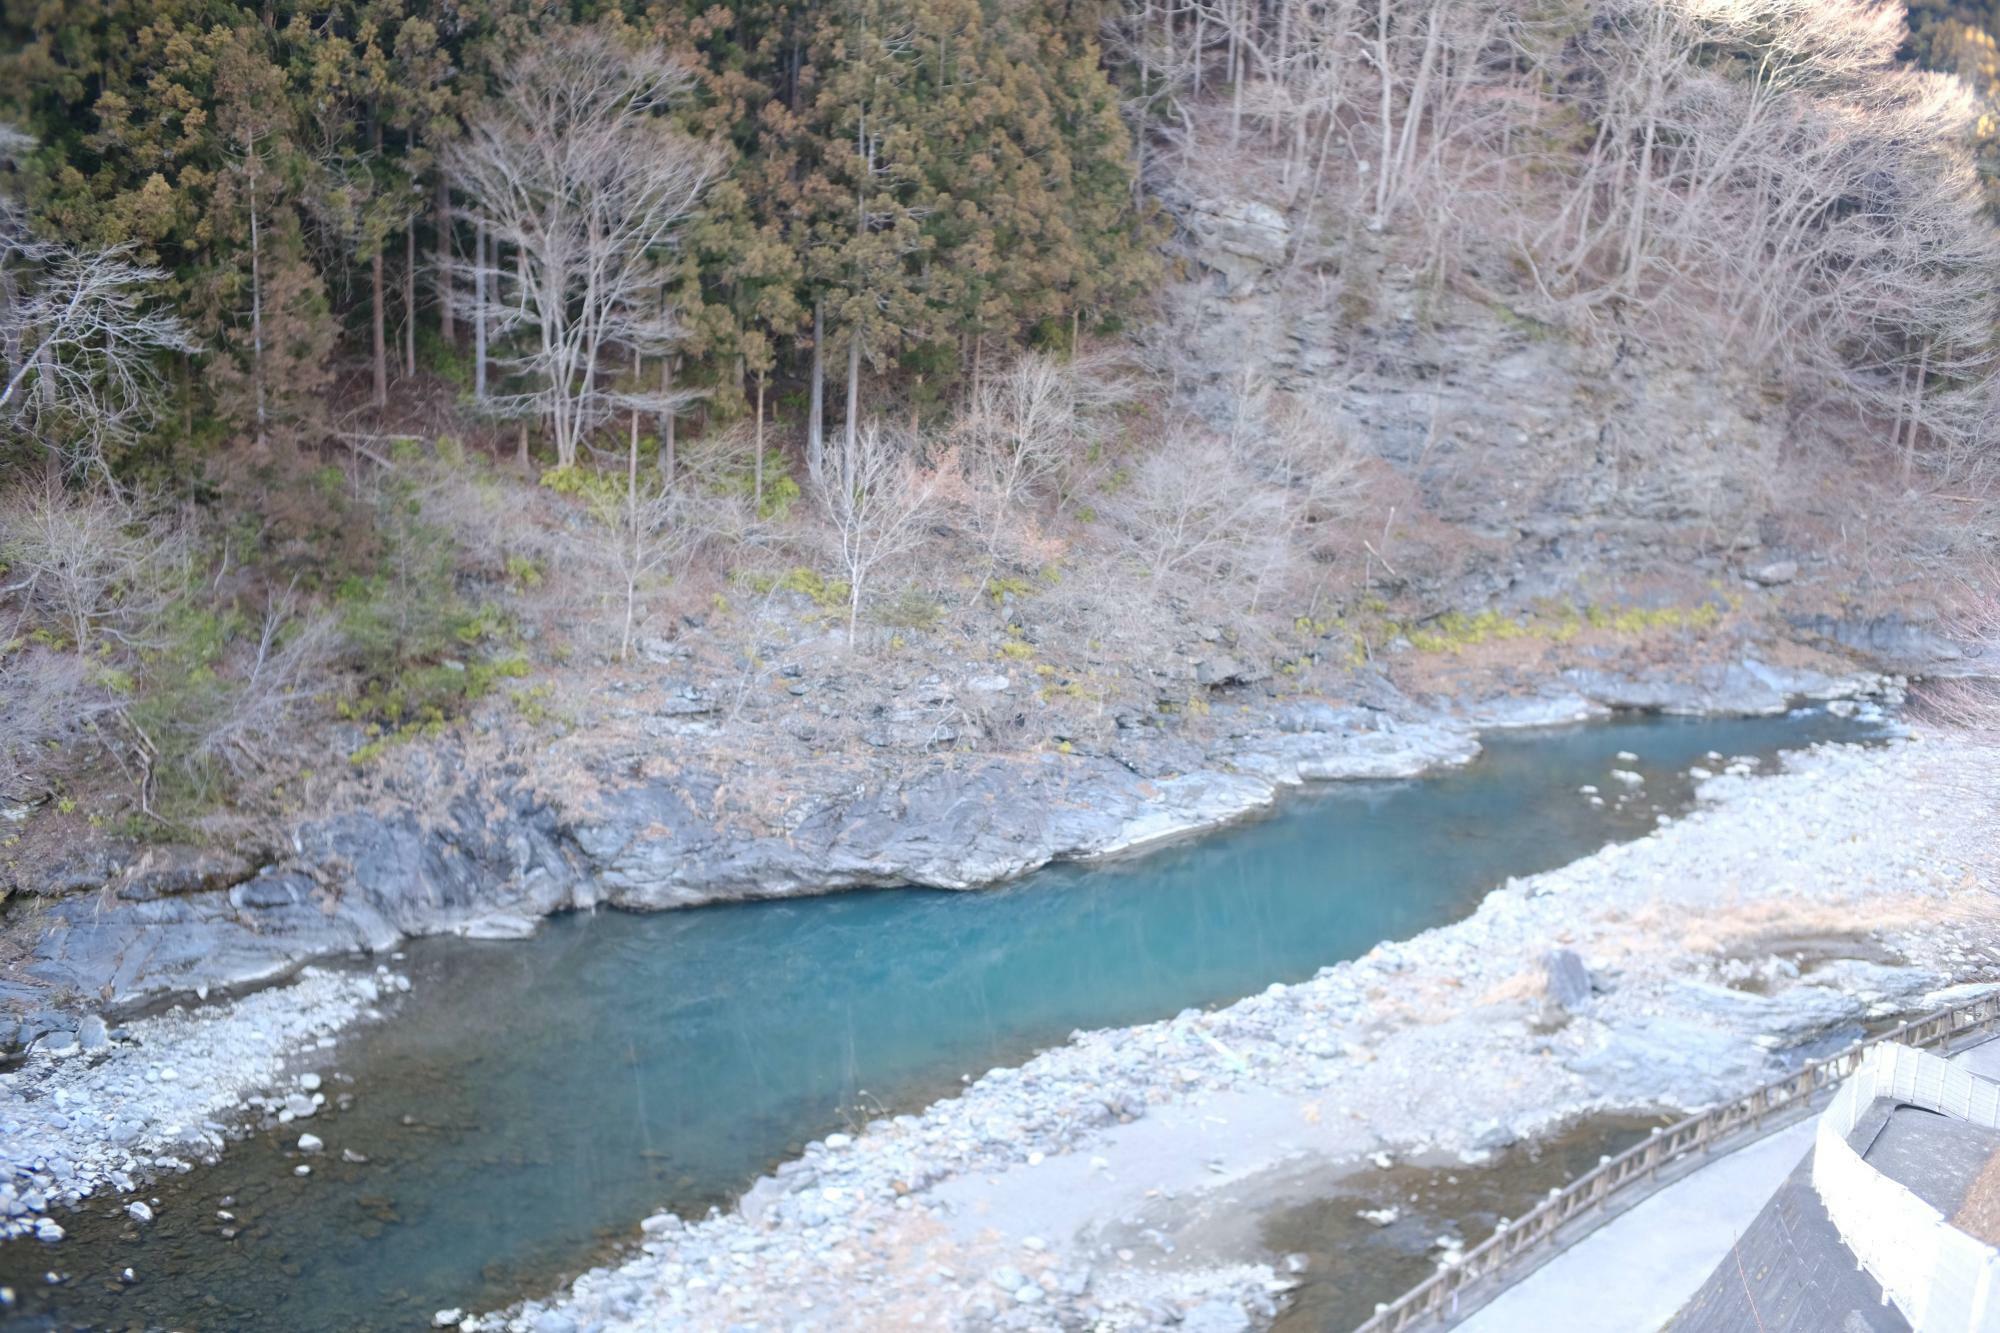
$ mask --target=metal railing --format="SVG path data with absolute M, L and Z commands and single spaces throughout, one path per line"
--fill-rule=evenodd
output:
M 1803 1118 L 1817 1099 L 1839 1085 L 1858 1065 L 1863 1051 L 1889 1041 L 1920 1048 L 1949 1047 L 1957 1038 L 2000 1028 L 2000 992 L 1978 998 L 1899 1025 L 1824 1060 L 1809 1063 L 1738 1098 L 1656 1131 L 1647 1141 L 1607 1159 L 1518 1218 L 1502 1224 L 1492 1237 L 1465 1251 L 1461 1259 L 1377 1310 L 1355 1333 L 1395 1333 L 1465 1317 L 1602 1224 L 1688 1172 L 1725 1141 L 1736 1146 Z

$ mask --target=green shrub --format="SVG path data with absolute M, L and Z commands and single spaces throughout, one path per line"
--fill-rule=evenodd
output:
M 1022 578 L 996 575 L 988 580 L 986 589 L 987 595 L 996 607 L 1004 605 L 1010 596 L 1018 601 L 1026 598 L 1036 590 L 1033 584 Z
M 943 615 L 943 607 L 916 587 L 905 587 L 892 600 L 876 609 L 875 616 L 882 624 L 894 628 L 918 630 L 927 632 L 935 629 Z
M 341 704 L 342 715 L 394 729 L 441 725 L 488 692 L 495 677 L 526 674 L 526 662 L 517 656 L 482 660 L 510 634 L 511 622 L 498 606 L 470 604 L 460 591 L 456 566 L 458 552 L 447 532 L 426 521 L 409 482 L 391 478 L 376 509 L 379 558 L 370 572 L 348 576 L 337 590 L 336 602 L 350 659 L 359 679 L 356 690 Z
M 226 653 L 239 634 L 246 632 L 245 618 L 233 610 L 204 605 L 188 592 L 171 604 L 152 635 L 155 645 L 140 653 L 139 677 L 132 681 L 128 714 L 133 724 L 154 746 L 152 802 L 157 810 L 171 817 L 194 813 L 208 804 L 227 786 L 227 775 L 220 770 L 214 755 L 201 751 L 200 741 L 232 706 L 232 685 L 220 674 Z
M 790 592 L 806 596 L 818 607 L 828 610 L 844 609 L 848 603 L 852 586 L 843 580 L 829 579 L 809 567 L 798 566 L 778 574 L 764 572 L 742 571 L 735 576 L 738 583 L 756 593 L 767 594 L 776 591 Z
M 558 494 L 583 500 L 595 506 L 624 503 L 626 486 L 624 478 L 576 464 L 553 467 L 541 473 L 540 484 Z
M 473 386 L 474 377 L 471 353 L 442 337 L 436 326 L 420 322 L 417 329 L 417 349 L 419 364 L 461 392 L 469 392 Z

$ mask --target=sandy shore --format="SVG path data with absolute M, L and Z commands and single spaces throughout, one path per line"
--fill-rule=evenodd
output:
M 1324 1173 L 1417 1154 L 1472 1161 L 1583 1113 L 1616 1108 L 1692 1108 L 1740 1092 L 1861 1021 L 1945 1004 L 1998 976 L 2000 856 L 1986 832 L 2000 800 L 2000 752 L 1923 734 L 1884 748 L 1820 747 L 1773 776 L 1719 776 L 1704 784 L 1705 807 L 1643 839 L 1494 891 L 1472 917 L 1210 1013 L 1080 1036 L 1017 1069 L 992 1071 L 949 1102 L 828 1139 L 752 1188 L 736 1212 L 690 1223 L 663 1213 L 644 1223 L 641 1253 L 621 1266 L 584 1275 L 557 1301 L 467 1320 L 465 1326 L 557 1333 L 575 1329 L 1248 1328 L 1270 1320 L 1289 1286 L 1258 1237 L 1259 1219 L 1308 1193 Z M 1587 968 L 1587 987 L 1551 985 L 1550 952 L 1567 949 Z M 1803 939 L 1823 943 L 1804 968 L 1775 956 Z

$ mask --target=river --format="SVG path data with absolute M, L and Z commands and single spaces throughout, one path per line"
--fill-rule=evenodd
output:
M 1474 764 L 1415 781 L 1314 787 L 1262 820 L 1118 862 L 1050 868 L 1005 887 L 973 893 L 893 889 L 636 916 L 610 912 L 557 917 L 528 942 L 414 941 L 399 964 L 417 983 L 394 1020 L 346 1037 L 322 1071 L 330 1105 L 310 1122 L 252 1132 L 216 1165 L 151 1184 L 158 1220 L 140 1228 L 108 1194 L 63 1218 L 69 1241 L 0 1246 L 0 1280 L 17 1289 L 23 1327 L 357 1330 L 419 1327 L 440 1307 L 490 1308 L 545 1291 L 636 1239 L 636 1221 L 663 1206 L 688 1214 L 730 1203 L 754 1177 L 823 1134 L 924 1105 L 994 1065 L 1017 1063 L 1078 1029 L 1121 1025 L 1229 1001 L 1462 916 L 1504 878 L 1545 870 L 1645 831 L 1692 800 L 1686 770 L 1712 752 L 1769 757 L 1782 747 L 1869 735 L 1869 727 L 1814 711 L 1767 719 L 1630 719 L 1492 737 Z M 293 1175 L 302 1128 L 327 1141 L 309 1176 Z M 1611 778 L 1614 767 L 1645 775 L 1637 788 Z

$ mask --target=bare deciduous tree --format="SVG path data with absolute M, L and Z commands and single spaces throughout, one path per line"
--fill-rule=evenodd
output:
M 828 446 L 839 449 L 832 474 L 815 488 L 830 526 L 830 548 L 849 586 L 847 639 L 851 648 L 856 640 L 859 613 L 870 579 L 884 564 L 912 550 L 925 535 L 925 523 L 939 497 L 946 468 L 924 466 L 917 455 L 916 443 L 871 422 Z
M 268 765 L 272 750 L 302 709 L 334 687 L 332 667 L 342 645 L 336 618 L 324 609 L 304 606 L 290 587 L 269 600 L 258 623 L 257 638 L 240 646 L 219 671 L 209 708 L 186 709 L 163 724 L 174 732 L 172 750 L 189 777 L 197 779 L 215 764 L 241 777 Z M 152 736 L 146 740 L 156 746 L 167 736 Z
M 36 763 L 50 758 L 47 746 L 77 740 L 87 729 L 119 709 L 120 701 L 99 687 L 96 670 L 85 658 L 33 644 L 0 657 L 0 794 L 20 796 Z
M 1973 405 L 1994 369 L 1992 273 L 2000 257 L 1963 136 L 1976 108 L 1953 81 L 1904 67 L 1900 11 L 1855 0 L 1607 0 L 1587 40 L 1540 55 L 1547 83 L 1576 89 L 1595 130 L 1587 154 L 1554 152 L 1540 164 L 1558 202 L 1526 236 L 1523 251 L 1556 318 L 1586 332 L 1603 323 L 1681 355 L 1754 367 L 1795 392 L 1847 404 L 1859 417 L 1879 419 L 1908 480 L 1920 438 L 1945 448 L 1986 429 Z
M 676 129 L 666 111 L 693 84 L 689 73 L 658 49 L 632 49 L 602 29 L 581 29 L 536 44 L 512 62 L 491 109 L 473 122 L 446 159 L 462 210 L 513 263 L 469 264 L 461 284 L 474 290 L 469 317 L 515 339 L 513 352 L 494 359 L 522 375 L 533 386 L 521 394 L 488 396 L 487 405 L 497 414 L 545 421 L 561 465 L 573 465 L 586 435 L 635 403 L 610 385 L 611 373 L 646 357 L 666 357 L 683 333 L 665 298 L 667 257 L 706 186 L 723 168 L 721 151 Z M 654 415 L 675 410 L 684 398 L 662 390 L 659 400 L 636 405 Z
M 1104 412 L 1130 396 L 1127 387 L 1109 373 L 1109 364 L 1083 359 L 1064 361 L 1044 353 L 1030 351 L 1001 373 L 983 378 L 965 412 L 955 421 L 952 436 L 964 476 L 973 525 L 986 554 L 988 580 L 1029 504 L 1042 495 L 1087 451 Z
M 189 546 L 185 529 L 179 523 L 147 514 L 138 503 L 107 492 L 76 493 L 54 483 L 17 489 L 0 509 L 0 562 L 6 566 L 9 582 L 0 588 L 22 615 L 54 623 L 79 654 L 87 653 L 103 641 L 137 647 L 185 577 Z
M 1221 592 L 1238 612 L 1255 606 L 1262 585 L 1288 561 L 1291 517 L 1283 493 L 1261 482 L 1226 440 L 1193 428 L 1183 428 L 1170 435 L 1136 467 L 1131 483 L 1108 501 L 1112 515 L 1132 544 L 1134 554 L 1154 594 L 1197 589 Z
M 106 447 L 139 431 L 149 422 L 158 387 L 157 364 L 162 353 L 198 350 L 179 318 L 150 306 L 151 292 L 166 276 L 162 271 L 132 262 L 125 247 L 93 252 L 44 242 L 30 235 L 17 203 L 0 193 L 0 395 L 0 427 L 42 447 L 52 474 L 92 474 L 107 481 Z M 17 156 L 29 141 L 0 126 L 0 160 Z
M 1878 435 L 1910 487 L 1988 445 L 1997 431 L 1985 406 L 2000 354 L 1993 339 L 2000 240 L 1985 215 L 1967 132 L 1976 109 L 1952 79 L 1917 71 L 1902 59 L 1902 12 L 1870 0 L 1599 0 L 1562 14 L 1508 0 L 1270 2 L 1249 14 L 1229 0 L 1148 0 L 1112 23 L 1111 43 L 1140 65 L 1142 103 L 1168 116 L 1150 169 L 1171 198 L 1251 197 L 1290 205 L 1292 267 L 1319 266 L 1348 291 L 1358 229 L 1409 233 L 1398 261 L 1422 254 L 1419 271 L 1444 282 L 1487 244 L 1508 244 L 1535 292 L 1522 309 L 1587 339 L 1659 348 L 1676 360 L 1746 371 L 1798 399 L 1841 405 L 1861 429 Z M 1265 117 L 1276 154 L 1256 159 L 1216 149 L 1240 139 L 1242 117 Z M 1229 106 L 1202 107 L 1199 89 L 1218 75 L 1231 82 Z
M 583 494 L 592 521 L 585 564 L 594 567 L 591 576 L 609 587 L 607 602 L 619 626 L 618 659 L 628 659 L 635 635 L 640 626 L 641 594 L 665 571 L 678 565 L 697 542 L 693 527 L 681 521 L 681 497 L 666 478 L 639 466 L 639 424 L 642 406 L 652 400 L 643 395 L 629 408 L 626 468 L 622 486 L 588 485 Z
M 1970 652 L 1970 670 L 1958 677 L 1946 677 L 1923 683 L 1915 699 L 1921 713 L 1948 727 L 1964 731 L 1989 743 L 2000 742 L 2000 567 L 1989 557 L 1978 562 L 1960 586 L 1947 631 Z

